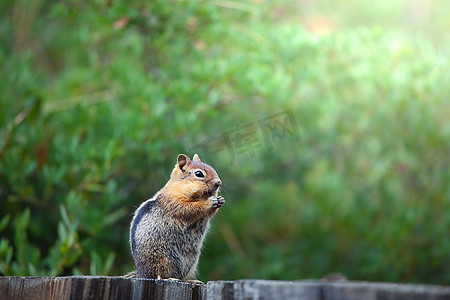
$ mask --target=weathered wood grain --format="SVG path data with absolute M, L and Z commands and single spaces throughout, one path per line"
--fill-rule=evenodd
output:
M 156 299 L 181 299 L 198 300 L 211 299 L 215 300 L 242 299 L 293 299 L 316 300 L 365 300 L 376 300 L 415 299 L 439 300 L 450 299 L 450 286 L 422 285 L 382 283 L 342 281 L 338 282 L 310 281 L 298 281 L 294 282 L 257 280 L 219 281 L 209 281 L 206 285 L 164 280 L 152 280 L 116 277 L 82 276 L 71 276 L 69 277 L 0 277 L 0 299 L 35 299 L 39 300 L 48 299 L 131 299 L 135 300 Z
M 305 299 L 317 300 L 321 299 L 321 286 L 319 283 L 311 282 L 293 282 L 277 281 L 255 280 L 239 280 L 237 281 L 215 281 L 207 283 L 207 299 L 219 300 L 238 299 Z
M 34 299 L 38 300 L 51 299 L 129 299 L 137 300 L 156 299 L 200 299 L 202 294 L 200 290 L 204 285 L 196 285 L 188 283 L 163 280 L 132 279 L 117 277 L 77 276 L 71 276 L 69 277 L 0 277 L 0 299 Z

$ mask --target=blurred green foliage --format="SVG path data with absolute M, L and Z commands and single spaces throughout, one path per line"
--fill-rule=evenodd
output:
M 0 274 L 7 275 L 120 274 L 133 269 L 128 247 L 128 225 L 135 208 L 165 184 L 178 153 L 198 154 L 216 168 L 224 183 L 223 195 L 227 202 L 215 219 L 200 264 L 200 280 L 248 278 L 284 279 L 315 278 L 338 271 L 352 279 L 412 282 L 450 283 L 450 243 L 448 239 L 450 200 L 450 81 L 447 33 L 435 29 L 447 26 L 446 1 L 401 1 L 370 6 L 355 1 L 348 2 L 312 1 L 118 1 L 114 0 L 80 1 L 21 0 L 0 2 L 0 40 Z M 209 137 L 221 137 L 285 110 L 292 111 L 301 134 L 300 142 L 287 134 L 270 148 L 260 139 L 259 146 L 249 145 L 248 153 L 235 150 L 233 161 L 227 151 L 211 152 L 199 147 Z M 427 6 L 426 14 L 416 13 L 416 5 Z M 397 16 L 406 21 L 393 28 Z

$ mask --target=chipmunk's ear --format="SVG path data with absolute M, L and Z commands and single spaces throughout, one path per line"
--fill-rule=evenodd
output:
M 189 157 L 184 154 L 179 154 L 177 158 L 177 165 L 181 171 L 185 172 L 185 167 L 186 167 L 190 164 L 191 160 L 190 161 Z
M 200 162 L 201 162 L 201 161 L 198 155 L 196 154 L 194 154 L 193 159 L 193 161 Z

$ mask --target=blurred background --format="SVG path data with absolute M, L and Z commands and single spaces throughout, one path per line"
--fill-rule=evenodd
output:
M 362 280 L 450 284 L 450 125 L 449 0 L 348 1 L 304 0 L 291 1 L 173 0 L 135 1 L 103 0 L 17 0 L 0 2 L 0 275 L 120 275 L 134 269 L 128 245 L 128 227 L 134 210 L 167 182 L 178 153 L 197 154 L 216 169 L 225 185 L 221 191 L 227 202 L 215 218 L 200 259 L 199 279 L 204 280 L 255 278 L 288 280 L 320 278 L 326 274 L 338 272 L 353 280 Z

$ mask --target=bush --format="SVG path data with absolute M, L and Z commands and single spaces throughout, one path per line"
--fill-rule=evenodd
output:
M 415 282 L 447 283 L 450 279 L 444 267 L 450 258 L 446 233 L 450 220 L 444 212 L 450 207 L 449 173 L 449 80 L 447 56 L 425 39 L 412 39 L 376 26 L 318 35 L 292 23 L 266 22 L 264 18 L 281 5 L 235 3 L 233 7 L 189 1 L 136 1 L 125 4 L 114 1 L 76 2 L 22 1 L 0 4 L 5 16 L 0 23 L 1 104 L 0 183 L 0 274 L 13 275 L 122 274 L 133 268 L 128 246 L 128 225 L 136 207 L 166 183 L 178 152 L 196 153 L 215 167 L 225 184 L 222 194 L 228 202 L 216 217 L 201 260 L 200 280 L 248 278 L 287 279 L 316 278 L 331 272 L 342 272 L 352 279 Z

